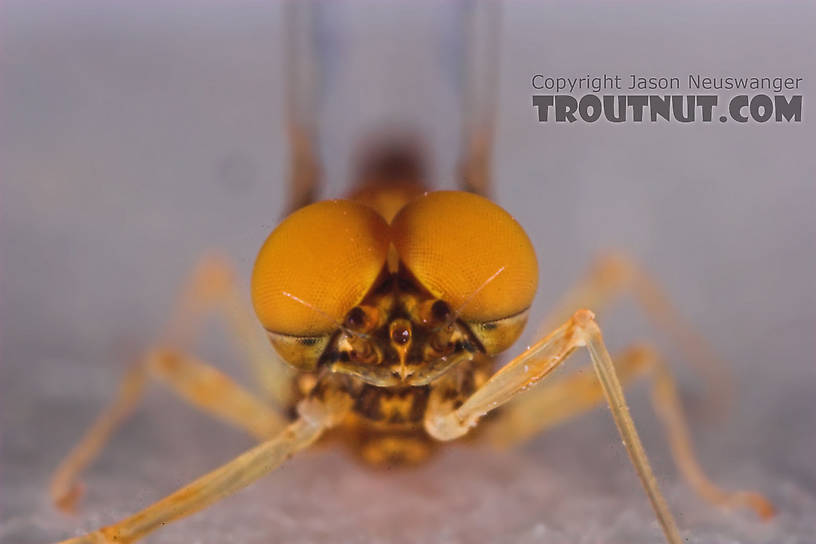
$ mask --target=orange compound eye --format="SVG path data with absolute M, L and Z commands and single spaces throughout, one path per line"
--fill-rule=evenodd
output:
M 537 262 L 533 246 L 523 229 L 509 213 L 485 198 L 470 193 L 454 191 L 443 191 L 426 194 L 406 205 L 391 222 L 392 239 L 402 261 L 420 283 L 435 296 L 445 301 L 466 321 L 483 323 L 506 318 L 524 311 L 530 306 L 536 290 L 538 278 Z
M 389 227 L 383 218 L 370 208 L 350 201 L 334 200 L 319 202 L 305 207 L 288 216 L 269 236 L 260 250 L 253 271 L 251 283 L 252 301 L 259 320 L 269 332 L 295 336 L 319 336 L 328 334 L 338 327 L 347 312 L 360 302 L 370 289 L 384 267 L 389 247 Z

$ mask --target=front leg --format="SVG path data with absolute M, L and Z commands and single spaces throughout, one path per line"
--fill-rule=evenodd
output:
M 681 540 L 673 517 L 660 490 L 626 404 L 623 391 L 610 356 L 604 344 L 600 329 L 594 319 L 594 315 L 589 310 L 579 310 L 565 324 L 512 360 L 491 378 L 459 407 L 455 408 L 440 394 L 430 396 L 424 424 L 428 433 L 439 440 L 451 440 L 464 435 L 485 414 L 509 401 L 517 394 L 543 378 L 556 368 L 577 348 L 586 347 L 589 351 L 594 368 L 627 451 L 660 523 L 667 541 L 671 544 L 680 544 Z
M 119 522 L 79 537 L 67 540 L 60 544 L 126 544 L 134 542 L 169 523 L 190 515 L 236 492 L 276 469 L 295 453 L 306 448 L 316 441 L 325 431 L 341 422 L 351 406 L 351 400 L 345 392 L 331 390 L 326 392 L 321 400 L 308 398 L 297 405 L 300 417 L 289 425 L 277 436 L 264 442 L 143 510 Z

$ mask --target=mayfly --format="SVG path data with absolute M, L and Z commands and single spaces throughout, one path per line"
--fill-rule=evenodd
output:
M 219 259 L 206 259 L 195 272 L 166 336 L 126 376 L 115 399 L 58 468 L 51 485 L 52 498 L 63 510 L 72 510 L 80 496 L 79 476 L 135 404 L 148 380 L 161 381 L 189 403 L 254 435 L 260 444 L 132 516 L 66 542 L 71 543 L 131 543 L 173 521 L 188 516 L 251 484 L 318 440 L 342 441 L 371 464 L 420 463 L 445 443 L 468 435 L 506 445 L 515 444 L 606 399 L 624 445 L 668 542 L 682 542 L 673 515 L 660 490 L 624 399 L 623 385 L 644 374 L 652 378 L 654 406 L 667 430 L 672 453 L 683 476 L 700 496 L 716 505 L 750 507 L 762 517 L 772 516 L 773 507 L 760 493 L 723 490 L 710 481 L 697 463 L 672 375 L 654 351 L 636 347 L 611 357 L 593 310 L 627 289 L 699 359 L 707 357 L 646 274 L 625 258 L 607 258 L 570 292 L 548 322 L 555 324 L 497 371 L 497 356 L 512 347 L 526 323 L 539 278 L 537 253 L 519 222 L 490 199 L 498 8 L 491 2 L 464 9 L 461 78 L 463 117 L 458 191 L 430 191 L 421 147 L 408 140 L 381 140 L 362 158 L 353 187 L 345 199 L 316 201 L 321 174 L 314 107 L 320 51 L 315 39 L 317 17 L 308 2 L 288 5 L 288 133 L 291 145 L 289 213 L 262 245 L 251 277 L 251 293 L 256 319 L 240 309 L 240 296 L 228 265 Z M 223 310 L 241 341 L 268 398 L 257 397 L 181 346 L 203 311 Z M 556 380 L 546 379 L 576 351 L 587 349 L 595 374 L 573 372 Z M 285 372 L 268 346 L 279 356 L 294 372 Z M 255 341 L 260 326 L 269 340 Z

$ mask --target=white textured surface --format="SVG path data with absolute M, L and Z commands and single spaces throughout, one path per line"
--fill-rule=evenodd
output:
M 279 215 L 286 160 L 283 132 L 279 8 L 252 3 L 200 3 L 194 13 L 184 2 L 112 4 L 91 0 L 69 4 L 3 3 L 0 21 L 0 112 L 2 116 L 2 364 L 0 379 L 0 543 L 49 542 L 128 514 L 250 446 L 248 439 L 185 408 L 157 389 L 88 474 L 89 493 L 78 518 L 67 519 L 53 512 L 44 495 L 48 474 L 109 397 L 126 361 L 154 336 L 185 273 L 207 247 L 225 248 L 246 278 L 258 246 Z M 691 543 L 813 543 L 816 523 L 814 324 L 815 220 L 812 94 L 813 7 L 769 5 L 654 7 L 644 3 L 613 7 L 513 4 L 505 10 L 500 118 L 496 162 L 500 201 L 522 222 L 541 253 L 542 286 L 535 310 L 540 315 L 600 248 L 614 246 L 630 251 L 659 276 L 681 308 L 734 364 L 741 400 L 726 423 L 706 423 L 697 404 L 699 387 L 668 345 L 669 360 L 680 375 L 703 462 L 722 484 L 762 489 L 782 511 L 773 524 L 758 524 L 749 514 L 713 512 L 694 497 L 676 474 L 642 385 L 631 390 L 632 408 L 680 526 Z M 250 489 L 199 515 L 169 527 L 150 540 L 157 543 L 366 542 L 441 542 L 652 543 L 661 538 L 606 411 L 598 410 L 512 454 L 453 447 L 428 465 L 413 471 L 371 472 L 337 451 L 308 453 Z M 804 74 L 806 121 L 799 126 L 539 126 L 530 107 L 529 77 L 535 72 L 573 73 L 632 70 L 654 73 L 700 71 L 734 74 Z M 356 138 L 346 135 L 367 105 L 386 107 L 398 99 L 365 85 L 333 96 L 324 145 L 335 195 Z M 457 126 L 446 118 L 450 95 L 415 117 L 430 134 L 441 177 L 451 170 Z M 635 339 L 660 338 L 628 304 L 602 319 L 613 348 Z M 382 38 L 398 51 L 430 18 L 404 10 L 401 32 L 365 30 L 354 46 Z M 404 75 L 394 81 L 402 107 L 415 113 L 430 82 Z M 205 341 L 201 352 L 240 378 L 246 375 L 217 332 Z

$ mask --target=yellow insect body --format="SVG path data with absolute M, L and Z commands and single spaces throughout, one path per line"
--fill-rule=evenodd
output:
M 506 410 L 490 420 L 485 433 L 500 443 L 515 443 L 606 398 L 627 451 L 669 543 L 681 543 L 674 519 L 658 487 L 624 399 L 621 382 L 648 372 L 655 378 L 654 403 L 667 428 L 678 465 L 697 493 L 714 504 L 751 507 L 762 517 L 773 516 L 773 506 L 760 494 L 744 491 L 726 492 L 712 483 L 696 462 L 671 374 L 652 351 L 634 348 L 613 362 L 591 310 L 579 309 L 567 321 L 496 371 L 493 356 L 512 346 L 524 327 L 537 284 L 538 265 L 531 241 L 510 214 L 484 197 L 460 191 L 422 192 L 420 183 L 387 175 L 379 184 L 360 183 L 354 200 L 331 200 L 308 205 L 288 216 L 269 236 L 259 252 L 250 282 L 255 313 L 278 354 L 299 373 L 292 379 L 270 377 L 269 357 L 247 343 L 261 379 L 289 403 L 281 412 L 272 409 L 213 368 L 186 353 L 168 348 L 156 348 L 125 380 L 118 399 L 58 469 L 52 482 L 52 498 L 66 510 L 79 498 L 78 474 L 97 452 L 117 422 L 132 408 L 147 377 L 159 379 L 202 409 L 248 430 L 263 441 L 257 446 L 127 519 L 71 540 L 67 544 L 130 543 L 174 520 L 189 515 L 244 487 L 320 439 L 333 438 L 346 442 L 366 461 L 375 464 L 416 463 L 425 460 L 442 442 L 463 437 L 486 415 L 507 404 Z M 530 396 L 517 395 L 546 377 L 580 347 L 588 349 L 597 381 L 578 372 Z M 231 283 L 222 266 L 209 264 L 191 288 L 197 298 L 231 298 Z M 573 302 L 603 302 L 602 287 L 628 273 L 618 262 L 575 292 Z M 237 330 L 250 339 L 252 326 L 238 315 L 231 315 Z
M 291 4 L 287 19 L 291 29 L 287 67 L 288 132 L 290 139 L 289 216 L 265 239 L 251 277 L 251 293 L 257 321 L 243 312 L 230 267 L 212 259 L 199 266 L 165 337 L 149 350 L 123 381 L 115 400 L 58 467 L 51 484 L 51 497 L 60 508 L 71 511 L 82 492 L 78 477 L 97 455 L 112 432 L 138 402 L 145 383 L 155 379 L 198 408 L 257 437 L 259 444 L 132 516 L 65 542 L 69 544 L 129 543 L 239 491 L 322 438 L 342 439 L 371 464 L 414 463 L 424 460 L 439 444 L 466 436 L 483 420 L 481 437 L 506 446 L 516 444 L 605 400 L 667 542 L 679 544 L 682 539 L 653 473 L 624 398 L 622 385 L 640 376 L 651 376 L 655 409 L 665 425 L 676 464 L 697 494 L 716 505 L 749 507 L 765 518 L 774 514 L 770 502 L 755 492 L 722 490 L 710 481 L 696 460 L 681 405 L 670 370 L 653 350 L 636 345 L 612 359 L 592 309 L 605 306 L 617 293 L 633 292 L 649 314 L 687 347 L 695 341 L 645 272 L 625 259 L 605 259 L 550 315 L 555 326 L 497 370 L 493 356 L 510 348 L 525 326 L 538 281 L 537 254 L 523 229 L 509 213 L 486 198 L 491 189 L 490 151 L 493 135 L 494 84 L 498 79 L 492 49 L 496 20 L 493 1 L 468 14 L 469 37 L 463 67 L 463 117 L 459 185 L 464 191 L 425 192 L 424 151 L 412 141 L 378 141 L 358 165 L 356 184 L 348 199 L 312 203 L 319 192 L 321 172 L 314 89 L 315 78 L 317 21 L 307 1 Z M 210 364 L 191 354 L 185 341 L 203 311 L 217 308 L 225 313 L 267 397 L 244 389 Z M 546 379 L 578 349 L 587 348 L 594 374 L 575 371 L 553 380 Z M 264 338 L 257 338 L 260 325 L 280 357 L 297 371 L 294 376 L 274 359 Z M 690 350 L 709 369 L 707 351 L 694 344 Z M 544 381 L 528 395 L 519 394 Z
M 296 401 L 327 388 L 344 391 L 358 399 L 336 436 L 342 436 L 366 460 L 375 463 L 419 462 L 433 449 L 433 441 L 422 426 L 432 389 L 444 390 L 447 397 L 462 402 L 491 374 L 490 356 L 508 347 L 521 333 L 536 287 L 538 274 L 535 253 L 525 232 L 507 212 L 484 197 L 457 191 L 423 193 L 404 204 L 389 224 L 375 209 L 353 201 L 341 200 L 318 202 L 293 213 L 272 232 L 259 253 L 252 276 L 253 306 L 279 356 L 308 375 L 299 376 Z M 379 198 L 373 202 L 389 201 L 383 212 L 393 209 L 393 199 Z

